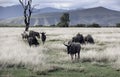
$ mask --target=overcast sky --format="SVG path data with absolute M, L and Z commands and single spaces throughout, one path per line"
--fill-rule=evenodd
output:
M 39 4 L 37 6 L 37 8 L 52 7 L 58 8 L 61 9 L 70 9 L 73 8 L 71 9 L 80 8 L 89 8 L 94 7 L 101 6 L 111 9 L 120 11 L 120 0 L 33 0 L 33 4 L 32 2 L 33 5 Z M 8 6 L 13 5 L 20 4 L 19 1 L 20 0 L 0 0 L 0 6 Z

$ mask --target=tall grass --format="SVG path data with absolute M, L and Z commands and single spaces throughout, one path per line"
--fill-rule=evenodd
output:
M 120 30 L 117 28 L 76 28 L 35 28 L 31 28 L 29 29 L 34 30 L 40 32 L 44 31 L 47 35 L 47 40 L 45 44 L 46 45 L 42 45 L 41 40 L 39 40 L 40 44 L 40 46 L 36 47 L 29 47 L 28 43 L 24 40 L 21 37 L 21 33 L 22 33 L 24 29 L 22 28 L 0 28 L 0 65 L 4 66 L 13 65 L 17 65 L 21 64 L 26 66 L 27 67 L 34 68 L 37 70 L 45 70 L 52 69 L 54 65 L 55 66 L 64 68 L 67 67 L 71 60 L 69 55 L 67 55 L 66 48 L 63 44 L 64 41 L 68 41 L 69 40 L 78 33 L 80 33 L 84 35 L 85 37 L 87 34 L 91 34 L 95 40 L 95 44 L 93 45 L 88 44 L 86 45 L 82 45 L 81 44 L 82 48 L 80 55 L 81 56 L 80 61 L 83 62 L 105 62 L 110 63 L 113 67 L 117 66 L 116 67 L 120 65 L 120 47 L 119 49 L 120 43 L 120 39 L 119 41 L 120 35 Z

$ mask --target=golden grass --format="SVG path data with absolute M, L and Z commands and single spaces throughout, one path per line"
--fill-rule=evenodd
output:
M 107 62 L 111 63 L 112 66 L 116 67 L 120 65 L 120 43 L 120 39 L 119 41 L 120 35 L 120 30 L 117 28 L 29 28 L 32 30 L 39 31 L 37 32 L 42 32 L 43 31 L 47 33 L 47 41 L 45 44 L 45 45 L 40 44 L 40 46 L 36 47 L 29 47 L 28 43 L 23 40 L 22 41 L 21 34 L 24 29 L 22 28 L 0 28 L 0 64 L 2 65 L 6 65 L 13 64 L 17 65 L 21 63 L 25 65 L 35 69 L 39 67 L 40 68 L 41 68 L 40 70 L 45 70 L 50 68 L 54 65 L 51 64 L 57 64 L 62 66 L 62 64 L 71 62 L 70 57 L 66 52 L 66 48 L 63 44 L 64 41 L 68 41 L 69 40 L 78 33 L 80 33 L 84 35 L 85 37 L 87 34 L 91 34 L 95 40 L 96 44 L 92 45 L 88 44 L 86 45 L 82 45 L 81 56 L 81 60 L 79 61 L 86 62 Z M 47 53 L 51 53 L 52 54 L 47 54 Z M 65 65 L 64 69 L 66 67 Z M 44 67 L 44 69 L 43 68 L 40 67 Z M 52 62 L 53 62 L 55 63 L 51 63 Z

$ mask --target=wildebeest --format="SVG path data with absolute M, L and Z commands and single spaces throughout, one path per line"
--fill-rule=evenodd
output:
M 29 35 L 28 34 L 28 33 L 24 31 L 22 34 L 21 34 L 23 39 L 27 39 Z
M 46 36 L 45 32 L 42 32 L 41 35 L 41 39 L 43 43 L 44 44 L 46 40 Z
M 78 33 L 75 37 L 72 38 L 72 42 L 79 42 L 80 44 L 84 44 L 85 43 L 83 35 Z
M 80 53 L 81 47 L 80 43 L 73 42 L 69 42 L 69 44 L 62 43 L 67 47 L 67 51 L 69 55 L 70 53 L 71 57 L 71 60 L 73 60 L 73 56 L 75 55 L 75 60 L 76 58 L 76 54 L 78 54 L 78 60 L 80 57 Z
M 36 38 L 36 37 L 29 36 L 27 39 L 28 42 L 30 47 L 32 46 L 30 45 L 35 45 L 35 46 L 39 45 L 39 43 L 37 39 Z
M 29 33 L 30 38 L 31 37 L 35 37 L 40 38 L 40 36 L 39 32 L 33 31 L 31 30 Z
M 25 32 L 21 34 L 23 39 L 27 39 L 28 43 L 30 47 L 33 45 L 37 46 L 38 44 L 39 46 L 39 43 L 37 39 L 38 38 L 40 38 L 40 36 L 39 32 L 31 31 L 28 32 L 30 33 Z
M 86 43 L 94 44 L 95 43 L 93 38 L 89 33 L 85 38 Z

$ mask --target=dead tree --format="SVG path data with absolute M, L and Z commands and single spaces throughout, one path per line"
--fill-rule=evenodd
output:
M 30 20 L 33 8 L 31 7 L 32 3 L 32 0 L 19 0 L 19 1 L 21 4 L 24 10 L 24 19 L 25 27 L 25 31 L 28 31 L 30 23 Z

